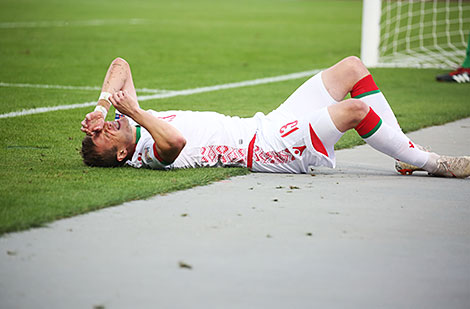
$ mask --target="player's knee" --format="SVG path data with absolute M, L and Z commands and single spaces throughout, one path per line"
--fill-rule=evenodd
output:
M 354 80 L 362 77 L 367 74 L 368 74 L 368 70 L 367 69 L 363 63 L 358 57 L 354 56 L 350 56 L 342 60 L 343 64 L 346 68 L 347 71 L 350 76 L 354 76 Z
M 362 61 L 357 57 L 355 56 L 351 56 L 344 58 L 343 61 L 352 68 L 356 68 L 364 66 L 363 65 Z
M 351 99 L 347 100 L 347 104 L 348 114 L 351 118 L 352 123 L 358 123 L 366 116 L 369 111 L 369 106 L 364 102 L 360 100 L 356 99 Z

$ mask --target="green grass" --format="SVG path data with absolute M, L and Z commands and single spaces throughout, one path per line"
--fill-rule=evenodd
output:
M 4 1 L 0 5 L 0 22 L 113 20 L 142 19 L 143 24 L 109 24 L 98 26 L 47 27 L 0 29 L 0 82 L 86 86 L 100 86 L 108 65 L 113 58 L 120 56 L 130 61 L 136 87 L 178 90 L 246 80 L 326 67 L 349 55 L 359 55 L 361 12 L 361 1 L 284 1 L 280 0 L 222 1 L 195 0 L 187 1 L 95 1 Z M 12 118 L 0 119 L 0 156 L 0 234 L 42 225 L 59 218 L 67 217 L 136 199 L 210 183 L 228 177 L 247 173 L 246 169 L 197 169 L 163 172 L 128 168 L 112 169 L 87 168 L 80 162 L 79 149 L 83 135 L 80 131 L 80 122 L 91 107 Z M 437 70 L 375 69 L 373 73 L 379 86 L 389 100 L 403 128 L 409 131 L 470 116 L 467 85 L 438 84 L 433 81 Z M 226 114 L 248 117 L 259 111 L 267 113 L 278 106 L 305 78 L 284 82 L 142 102 L 142 107 L 163 110 L 173 109 L 212 110 Z M 94 91 L 0 87 L 0 114 L 29 108 L 95 101 L 100 92 Z M 347 133 L 338 144 L 338 149 L 362 143 L 355 133 Z

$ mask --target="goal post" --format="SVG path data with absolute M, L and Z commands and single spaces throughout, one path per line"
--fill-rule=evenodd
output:
M 361 57 L 366 66 L 371 67 L 455 68 L 462 64 L 469 40 L 470 30 L 470 0 L 363 0 L 362 32 L 361 49 Z
M 361 44 L 361 58 L 365 65 L 369 67 L 374 67 L 378 65 L 379 61 L 380 28 L 381 12 L 381 0 L 363 0 L 363 6 Z

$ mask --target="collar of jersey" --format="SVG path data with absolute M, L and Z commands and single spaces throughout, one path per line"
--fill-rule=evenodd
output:
M 141 127 L 142 126 L 138 125 L 136 127 L 136 140 L 135 144 L 136 146 L 139 141 L 141 137 Z

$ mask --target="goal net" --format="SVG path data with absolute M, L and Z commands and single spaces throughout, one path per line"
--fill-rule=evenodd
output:
M 361 58 L 367 67 L 400 67 L 435 68 L 455 68 L 461 65 L 464 60 L 470 33 L 470 0 L 364 0 L 363 4 Z

